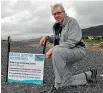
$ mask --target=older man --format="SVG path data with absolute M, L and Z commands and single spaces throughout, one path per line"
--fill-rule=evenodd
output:
M 93 69 L 90 70 L 90 71 L 76 75 L 72 75 L 72 68 L 74 63 L 80 61 L 85 55 L 85 46 L 83 42 L 81 41 L 82 37 L 82 32 L 79 25 L 78 24 L 76 20 L 76 19 L 73 18 L 68 16 L 67 15 L 65 11 L 63 6 L 60 4 L 56 4 L 51 7 L 52 13 L 53 16 L 56 21 L 56 22 L 53 27 L 53 36 L 43 36 L 41 40 L 40 41 L 40 46 L 43 46 L 47 40 L 52 43 L 54 43 L 54 47 L 49 50 L 46 54 L 46 58 L 47 60 L 51 58 L 52 58 L 53 67 L 55 76 L 55 85 L 47 92 L 45 93 L 53 93 L 60 87 L 64 86 L 68 86 L 83 85 L 92 82 L 96 82 L 96 80 L 97 70 Z

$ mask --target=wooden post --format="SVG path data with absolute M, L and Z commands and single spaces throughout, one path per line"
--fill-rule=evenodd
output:
M 43 47 L 43 54 L 45 54 L 46 48 L 47 39 Z
M 8 71 L 9 59 L 9 55 L 10 49 L 10 45 L 11 39 L 10 41 L 10 36 L 8 36 L 8 47 L 7 60 L 7 69 L 6 80 L 7 83 L 8 79 Z

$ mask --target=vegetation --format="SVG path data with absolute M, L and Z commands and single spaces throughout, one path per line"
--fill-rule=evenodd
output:
M 93 39 L 84 39 L 84 42 L 91 43 L 103 43 L 103 39 L 99 39 L 99 40 L 95 38 Z

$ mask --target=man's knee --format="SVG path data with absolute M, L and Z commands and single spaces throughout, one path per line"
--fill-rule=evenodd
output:
M 58 46 L 56 46 L 53 51 L 52 56 L 54 56 L 58 55 L 58 56 L 66 58 L 67 56 L 67 49 L 66 48 L 62 48 Z
M 62 50 L 60 47 L 56 46 L 55 47 L 53 51 L 53 55 L 57 54 L 61 54 Z

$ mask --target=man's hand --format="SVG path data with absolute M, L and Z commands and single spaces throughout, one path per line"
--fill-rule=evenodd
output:
M 47 38 L 46 36 L 43 36 L 40 41 L 40 47 L 44 46 L 45 42 L 46 42 Z
M 51 58 L 53 50 L 55 49 L 53 48 L 52 48 L 46 53 L 45 57 L 47 61 L 48 60 Z

